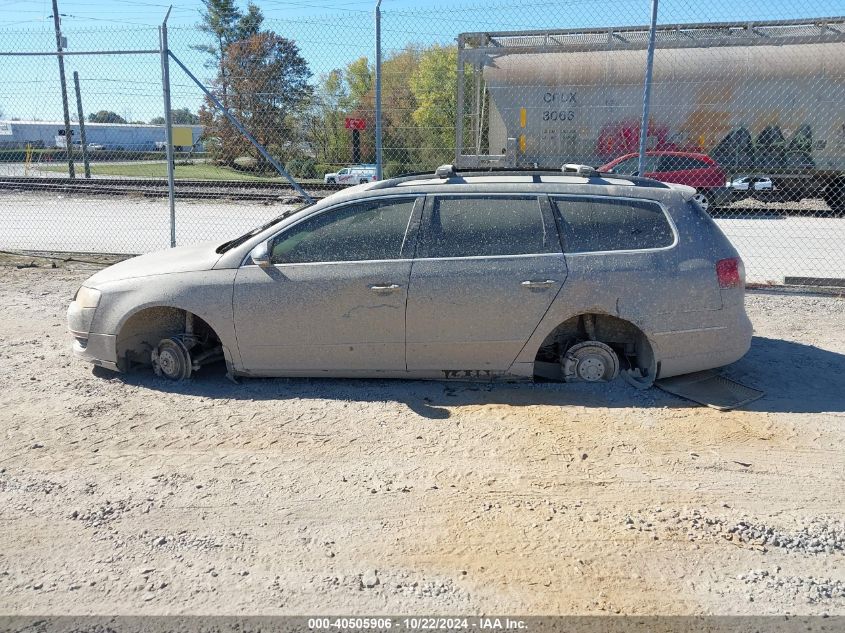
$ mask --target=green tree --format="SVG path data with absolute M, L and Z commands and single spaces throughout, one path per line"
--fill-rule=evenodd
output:
M 409 85 L 409 80 L 417 71 L 420 60 L 420 53 L 417 48 L 409 46 L 395 53 L 383 62 L 382 102 L 384 159 L 395 161 L 403 166 L 402 171 L 414 170 L 420 162 L 420 149 L 424 144 L 419 128 L 412 119 L 412 113 L 416 107 L 416 99 Z
M 457 107 L 456 91 L 457 79 L 457 48 L 435 45 L 423 53 L 417 69 L 410 77 L 410 88 L 416 102 L 412 117 L 415 124 L 419 126 L 423 141 L 423 160 L 428 163 L 434 163 L 451 158 L 454 148 L 455 123 Z
M 264 18 L 260 9 L 250 1 L 247 6 L 247 12 L 243 13 L 238 7 L 235 0 L 201 0 L 205 8 L 199 27 L 201 31 L 211 36 L 212 43 L 194 46 L 194 50 L 199 50 L 209 55 L 208 67 L 217 69 L 222 103 L 227 106 L 226 54 L 229 47 L 232 43 L 243 40 L 258 34 L 261 30 Z
M 172 123 L 176 125 L 196 125 L 200 123 L 200 117 L 192 112 L 186 107 L 178 109 L 171 110 L 171 115 Z M 155 125 L 162 125 L 165 123 L 165 119 L 162 115 L 151 119 L 149 123 Z
M 321 75 L 304 120 L 305 142 L 310 145 L 320 163 L 339 163 L 348 159 L 349 133 L 344 126 L 344 120 L 349 102 L 349 92 L 342 69 L 334 69 L 328 73 Z
M 345 80 L 348 88 L 347 105 L 352 108 L 356 108 L 369 106 L 372 107 L 372 90 L 374 86 L 374 70 L 370 65 L 366 57 L 362 57 L 348 64 L 345 74 Z
M 90 113 L 88 116 L 88 121 L 92 123 L 102 123 L 125 124 L 128 122 L 122 117 L 113 111 L 101 110 L 94 113 Z

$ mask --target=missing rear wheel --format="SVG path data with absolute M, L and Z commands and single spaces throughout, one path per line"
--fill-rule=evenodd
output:
M 598 341 L 586 341 L 575 345 L 568 349 L 562 359 L 562 365 L 563 375 L 566 382 L 584 381 L 589 382 L 607 382 L 616 378 L 619 372 L 619 360 L 617 355 L 611 347 Z

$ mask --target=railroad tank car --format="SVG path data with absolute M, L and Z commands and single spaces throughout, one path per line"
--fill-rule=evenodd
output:
M 775 176 L 800 197 L 822 194 L 830 205 L 842 209 L 845 194 L 845 17 L 802 21 L 674 25 L 657 27 L 647 145 L 651 149 L 707 152 L 730 173 Z M 625 27 L 605 29 L 461 34 L 459 44 L 459 107 L 464 113 L 458 129 L 458 164 L 476 163 L 484 150 L 488 157 L 507 156 L 511 163 L 556 169 L 566 162 L 600 165 L 638 148 L 648 27 Z

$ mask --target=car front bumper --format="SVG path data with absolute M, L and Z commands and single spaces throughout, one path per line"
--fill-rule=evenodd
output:
M 116 336 L 89 332 L 96 308 L 83 308 L 75 301 L 70 304 L 67 314 L 68 329 L 74 339 L 72 349 L 74 356 L 92 364 L 114 370 L 119 370 L 116 355 Z
M 116 338 L 114 335 L 94 334 L 89 334 L 87 339 L 79 338 L 75 338 L 73 344 L 73 353 L 75 357 L 98 366 L 117 371 L 121 371 L 116 362 L 115 349 Z

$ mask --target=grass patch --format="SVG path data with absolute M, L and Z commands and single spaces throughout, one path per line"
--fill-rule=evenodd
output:
M 205 164 L 199 164 L 181 165 L 177 164 L 175 168 L 175 179 L 202 179 L 215 180 L 266 181 L 270 182 L 282 180 L 280 176 L 261 176 L 240 172 L 227 167 Z M 167 178 L 167 170 L 165 161 L 157 163 L 117 164 L 91 164 L 91 175 L 150 178 Z M 53 166 L 42 168 L 51 171 L 68 173 L 66 167 Z M 77 176 L 82 172 L 82 166 L 77 164 Z

